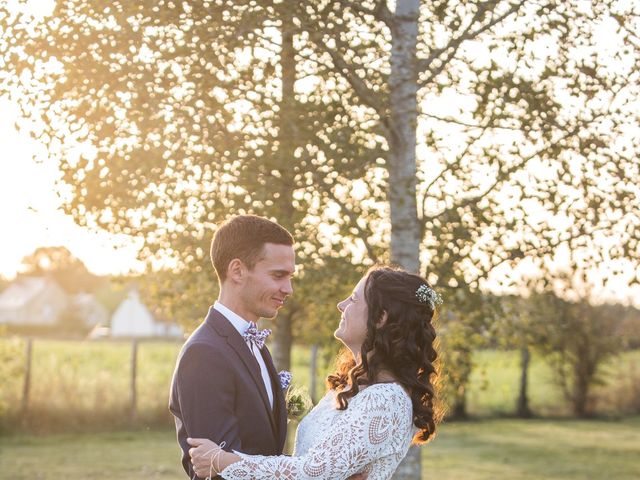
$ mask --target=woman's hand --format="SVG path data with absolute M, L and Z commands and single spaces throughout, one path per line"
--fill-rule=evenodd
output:
M 211 475 L 212 477 L 220 473 L 216 468 L 224 468 L 216 461 L 223 452 L 220 452 L 220 446 L 211 440 L 199 438 L 187 438 L 187 442 L 193 447 L 189 451 L 193 467 L 196 474 L 200 477 L 204 478 Z M 216 459 L 217 454 L 218 458 Z

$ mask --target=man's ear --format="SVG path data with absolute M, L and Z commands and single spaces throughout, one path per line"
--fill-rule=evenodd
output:
M 388 313 L 387 311 L 383 311 L 383 312 L 378 322 L 377 321 L 377 326 L 380 327 L 384 326 L 386 324 L 388 317 Z
M 243 262 L 237 258 L 233 258 L 229 263 L 227 270 L 227 278 L 235 283 L 241 283 L 245 275 L 245 266 Z

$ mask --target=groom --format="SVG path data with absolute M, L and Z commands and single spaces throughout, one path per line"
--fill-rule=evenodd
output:
M 209 438 L 217 443 L 226 442 L 225 450 L 237 450 L 246 454 L 277 455 L 282 453 L 286 435 L 287 422 L 284 395 L 270 354 L 264 343 L 266 331 L 256 331 L 254 323 L 260 318 L 274 318 L 292 291 L 291 279 L 295 269 L 295 257 L 292 237 L 286 229 L 264 218 L 250 215 L 239 215 L 223 223 L 215 233 L 211 247 L 211 259 L 220 284 L 220 295 L 203 322 L 186 341 L 178 357 L 171 388 L 169 407 L 175 419 L 178 442 L 182 450 L 182 464 L 190 479 L 198 479 L 191 466 L 187 438 Z

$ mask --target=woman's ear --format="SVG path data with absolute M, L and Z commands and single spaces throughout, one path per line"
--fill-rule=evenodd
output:
M 386 324 L 388 317 L 388 312 L 385 310 L 383 310 L 382 314 L 378 322 L 377 321 L 377 326 L 380 327 L 384 326 Z

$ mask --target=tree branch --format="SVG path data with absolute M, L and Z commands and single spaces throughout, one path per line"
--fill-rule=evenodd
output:
M 487 196 L 498 185 L 508 180 L 513 173 L 526 165 L 529 161 L 555 146 L 560 142 L 576 135 L 580 132 L 587 126 L 593 123 L 598 119 L 603 117 L 609 112 L 608 109 L 602 111 L 588 120 L 584 120 L 578 123 L 571 129 L 554 142 L 545 146 L 504 171 L 499 172 L 494 183 L 482 193 L 465 199 L 435 215 L 427 216 L 423 213 L 423 219 L 428 220 L 443 215 L 446 211 L 450 211 L 465 207 L 473 203 L 477 203 Z M 619 94 L 628 84 L 628 82 L 620 86 L 609 100 L 609 108 Z
M 376 0 L 374 9 L 369 9 L 362 6 L 358 3 L 346 0 L 340 3 L 345 4 L 345 7 L 362 14 L 373 16 L 376 20 L 383 22 L 388 28 L 391 28 L 393 21 L 393 15 L 386 5 L 386 0 Z
M 359 216 L 354 212 L 348 208 L 347 204 L 336 196 L 330 186 L 324 182 L 324 178 L 318 169 L 311 174 L 314 178 L 314 185 L 323 191 L 340 207 L 341 211 L 347 215 L 350 221 L 350 224 L 356 229 L 358 238 L 363 241 L 364 245 L 371 260 L 376 264 L 378 260 L 373 246 L 369 244 L 370 232 L 363 230 L 358 224 Z
M 487 30 L 501 22 L 509 16 L 517 12 L 526 2 L 526 0 L 522 0 L 514 5 L 504 13 L 496 17 L 486 24 L 472 31 L 471 30 L 475 23 L 480 20 L 490 5 L 496 6 L 496 1 L 486 1 L 479 5 L 478 10 L 465 30 L 459 35 L 451 40 L 449 44 L 444 48 L 436 50 L 428 57 L 419 62 L 417 71 L 420 73 L 426 72 L 430 67 L 433 61 L 441 56 L 443 53 L 448 52 L 445 59 L 443 59 L 438 67 L 430 71 L 430 75 L 427 78 L 420 82 L 420 86 L 424 86 L 434 79 L 437 75 L 443 71 L 445 67 L 455 55 L 457 51 L 464 41 L 475 38 Z
M 456 210 L 478 202 L 484 198 L 495 189 L 496 186 L 507 181 L 514 172 L 524 167 L 529 161 L 554 147 L 558 143 L 576 134 L 584 125 L 577 125 L 569 132 L 568 132 L 553 143 L 549 144 L 526 157 L 522 159 L 497 175 L 496 180 L 483 192 L 477 195 L 471 196 L 466 198 L 446 209 L 436 214 L 430 216 L 424 215 L 425 220 L 430 220 L 442 215 L 449 211 Z
M 342 212 L 346 213 L 352 225 L 356 230 L 360 239 L 364 244 L 367 251 L 368 256 L 374 263 L 378 263 L 378 259 L 372 245 L 371 246 L 368 240 L 371 237 L 370 232 L 364 231 L 360 227 L 357 222 L 359 216 L 354 212 L 347 207 L 346 203 L 337 198 L 336 196 L 331 193 L 332 200 L 336 202 L 340 207 Z
M 296 55 L 303 59 L 314 63 L 317 67 L 323 68 L 325 72 L 326 71 L 330 72 L 334 70 L 333 66 L 328 64 L 321 61 L 316 57 L 312 57 L 311 55 L 304 55 L 298 52 L 297 51 Z M 308 76 L 317 75 L 317 73 L 312 73 L 305 75 Z
M 470 149 L 484 134 L 493 120 L 494 116 L 490 116 L 486 123 L 482 128 L 482 130 L 475 138 L 468 142 L 465 148 L 457 157 L 453 162 L 448 163 L 446 168 L 444 168 L 432 182 L 426 188 L 422 204 L 422 220 L 425 219 L 426 203 L 429 196 L 428 194 L 430 189 L 446 172 L 450 171 L 453 166 L 461 163 L 462 159 L 466 156 Z M 420 224 L 421 233 L 420 234 L 421 238 L 424 238 L 425 230 L 425 222 L 423 221 Z
M 310 38 L 316 45 L 321 50 L 328 54 L 331 58 L 335 68 L 333 69 L 341 74 L 351 86 L 357 95 L 363 103 L 376 111 L 380 118 L 385 118 L 386 114 L 386 109 L 377 94 L 371 89 L 367 85 L 363 79 L 358 76 L 353 66 L 348 64 L 341 55 L 336 52 L 336 50 L 329 48 L 323 40 L 324 33 L 315 28 L 318 22 L 306 16 L 306 24 Z M 336 45 L 340 43 L 339 38 L 334 38 Z
M 482 125 L 469 123 L 455 119 L 450 117 L 447 118 L 436 115 L 423 112 L 419 114 L 421 116 L 434 119 L 443 122 L 455 124 L 466 127 L 470 129 L 487 129 L 487 125 Z M 498 129 L 516 131 L 520 131 L 520 129 L 516 127 L 512 127 L 497 125 L 489 125 L 488 127 L 492 129 Z

